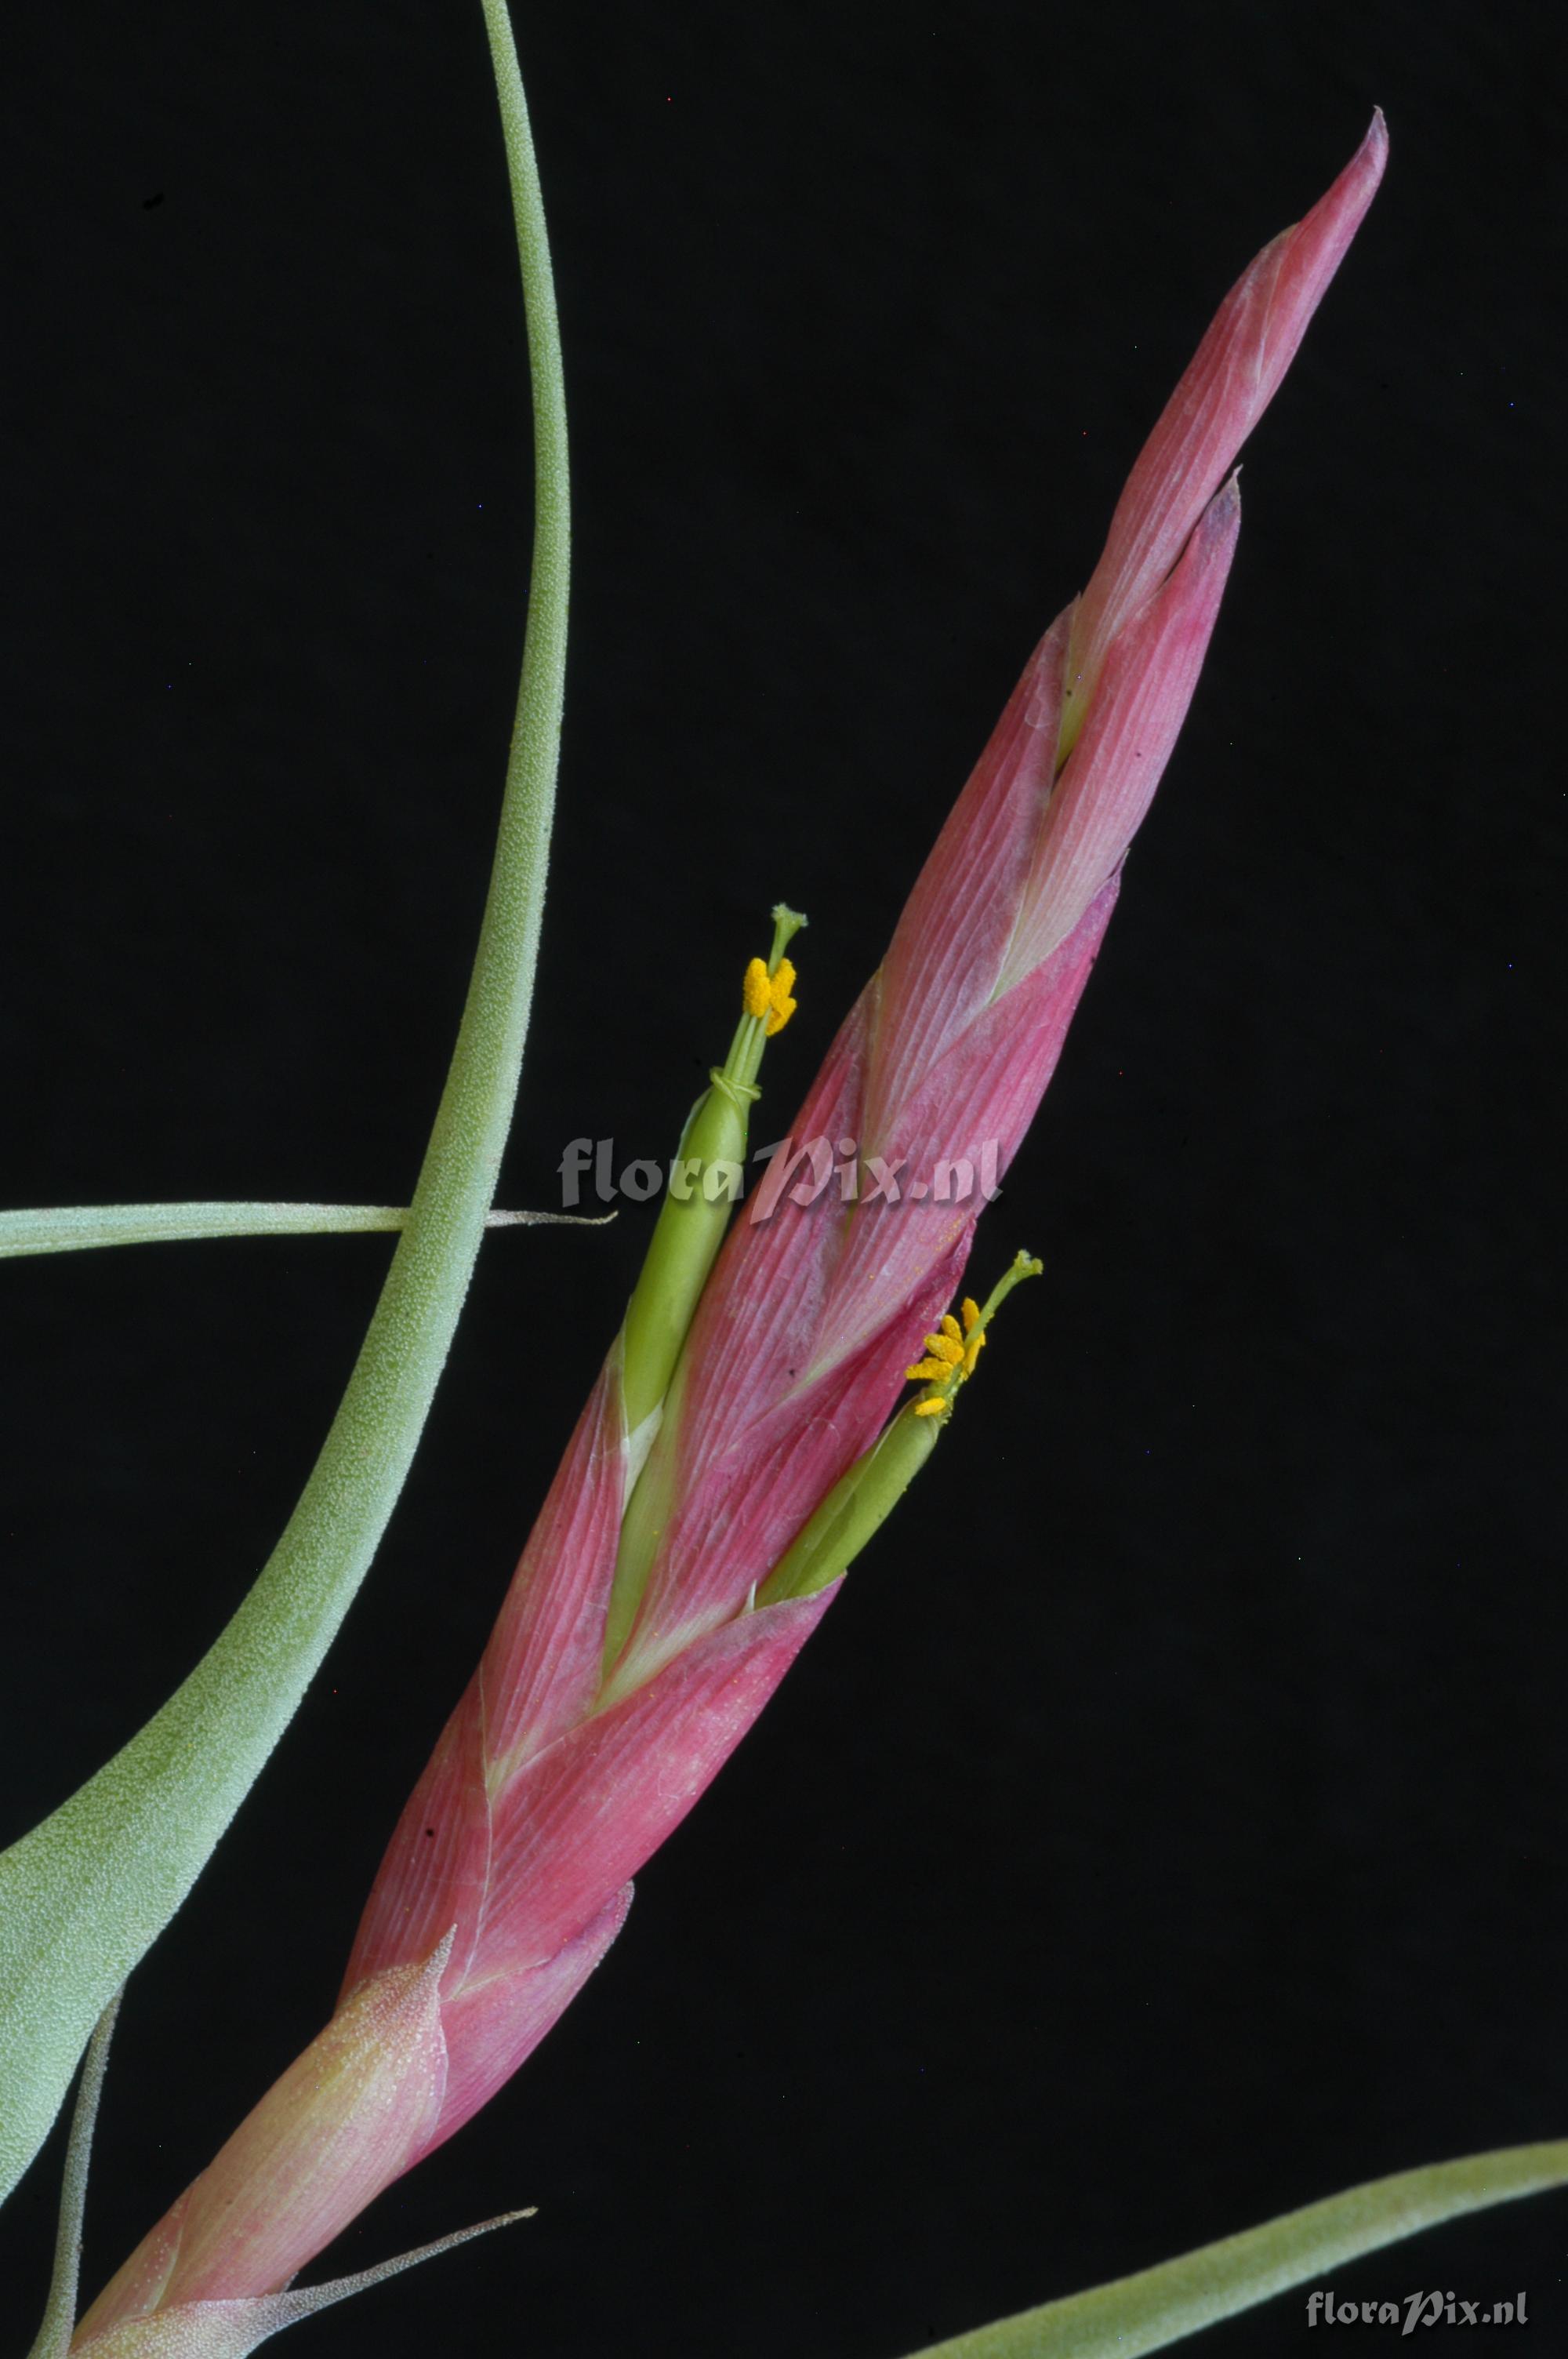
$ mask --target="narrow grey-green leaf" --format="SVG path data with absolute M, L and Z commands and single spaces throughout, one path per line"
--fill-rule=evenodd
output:
M 984 2326 L 924 2349 L 910 2359 L 1136 2359 L 1302 2284 L 1319 2282 L 1336 2267 L 1462 2214 L 1568 2183 L 1568 2140 L 1487 2152 L 1373 2180 L 1143 2271 Z
M 398 1232 L 408 1225 L 408 1207 L 266 1201 L 199 1201 L 158 1203 L 59 1207 L 0 1212 L 0 1258 L 138 1244 L 288 1234 Z M 535 1225 L 600 1225 L 614 1214 L 586 1216 L 556 1211 L 490 1211 L 483 1225 L 492 1228 Z
M 505 1141 L 532 997 L 553 801 L 564 682 L 569 545 L 564 393 L 546 227 L 520 76 L 504 6 L 485 0 L 523 269 L 533 388 L 535 491 L 534 552 L 522 679 L 494 864 L 460 1036 L 410 1214 L 346 1393 L 295 1513 L 244 1603 L 168 1704 L 87 1784 L 0 1858 L 0 2197 L 15 2184 L 55 2117 L 83 2046 L 108 2000 L 182 1900 L 297 1707 L 366 1571 L 410 1464 L 468 1287 Z
M 74 2110 L 64 2166 L 54 2262 L 45 2314 L 28 2359 L 67 2359 L 75 2325 L 85 2203 L 94 2131 L 121 1995 L 116 1992 L 104 2011 L 89 2043 Z

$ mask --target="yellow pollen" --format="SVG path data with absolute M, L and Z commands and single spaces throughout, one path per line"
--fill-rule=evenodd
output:
M 748 964 L 743 980 L 743 1002 L 745 1012 L 749 1016 L 759 1020 L 769 1016 L 772 1006 L 772 984 L 765 962 L 761 957 L 753 957 Z
M 961 1298 L 958 1315 L 944 1314 L 937 1331 L 924 1339 L 924 1356 L 905 1370 L 906 1379 L 927 1386 L 927 1395 L 912 1405 L 914 1414 L 923 1417 L 940 1415 L 951 1408 L 960 1387 L 974 1375 L 987 1339 L 987 1321 L 1021 1279 L 1041 1275 L 1042 1264 L 1022 1254 L 1017 1256 L 1011 1269 L 991 1294 L 983 1311 L 971 1297 Z
M 768 985 L 766 1035 L 771 1038 L 784 1028 L 796 1009 L 797 1002 L 792 995 L 797 970 L 789 959 L 783 957 Z
M 924 1357 L 905 1370 L 906 1380 L 941 1387 L 928 1399 L 914 1405 L 916 1415 L 933 1415 L 950 1405 L 956 1388 L 973 1375 L 986 1337 L 978 1306 L 967 1297 L 960 1305 L 963 1324 L 950 1313 L 943 1316 L 938 1332 L 925 1337 Z

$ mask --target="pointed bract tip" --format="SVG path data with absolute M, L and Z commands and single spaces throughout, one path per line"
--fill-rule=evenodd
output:
M 1206 512 L 1206 521 L 1215 524 L 1228 523 L 1232 517 L 1238 517 L 1241 507 L 1239 477 L 1242 470 L 1238 464 L 1234 467 L 1211 501 Z
M 1236 468 L 1217 491 L 1200 519 L 1197 530 L 1205 544 L 1205 553 L 1210 561 L 1222 551 L 1227 570 L 1238 535 L 1242 510 L 1239 479 L 1240 468 Z
M 1379 186 L 1388 161 L 1389 139 L 1386 121 L 1380 107 L 1374 107 L 1369 124 L 1353 156 L 1306 219 L 1337 220 L 1343 243 L 1347 245 Z
M 1211 578 L 1217 567 L 1221 585 L 1229 567 L 1239 530 L 1241 505 L 1238 467 L 1234 468 L 1206 506 L 1196 522 L 1179 566 L 1192 569 L 1195 581 Z
M 529 2205 L 474 2224 L 350 2276 L 313 2286 L 289 2288 L 269 2295 L 189 2303 L 128 2319 L 76 2346 L 80 2359 L 243 2359 L 282 2331 L 426 2261 L 445 2255 L 484 2234 L 537 2215 L 537 2207 Z
M 1354 160 L 1363 168 L 1374 190 L 1380 181 L 1387 164 L 1390 144 L 1387 122 L 1381 107 L 1375 105 L 1367 129 Z

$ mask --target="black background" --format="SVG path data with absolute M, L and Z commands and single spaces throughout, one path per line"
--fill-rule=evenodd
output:
M 515 2201 L 540 2218 L 299 2331 L 319 2355 L 458 2350 L 873 2359 L 1142 2265 L 1383 2170 L 1568 2130 L 1558 1412 L 1549 1356 L 1561 1184 L 1545 1143 L 1563 1070 L 1559 552 L 1548 531 L 1562 350 L 1561 115 L 1542 8 L 1423 5 L 609 10 L 533 0 L 517 16 L 552 226 L 568 374 L 577 529 L 559 830 L 537 1010 L 502 1200 L 549 1203 L 565 1141 L 611 1133 L 626 1157 L 668 1151 L 777 896 L 808 908 L 798 1019 L 769 1058 L 782 1128 L 1038 632 L 1091 570 L 1123 473 L 1225 287 L 1330 181 L 1380 100 L 1394 143 L 1386 187 L 1247 459 L 1242 548 L 1206 672 L 1051 1096 L 979 1246 L 982 1284 L 1022 1245 L 1044 1253 L 953 1434 L 718 1788 L 646 1872 L 626 1935 L 559 2031 L 490 2111 L 357 2223 L 323 2267 L 351 2267 Z M 210 1195 L 396 1199 L 411 1186 L 460 1006 L 511 719 L 530 531 L 524 350 L 502 154 L 478 5 L 330 0 L 250 8 L 85 5 L 12 15 L 5 55 L 4 1179 L 14 1204 Z M 189 1906 L 133 1984 L 111 2073 L 89 2223 L 94 2288 L 324 2018 L 388 1826 L 466 1674 L 635 1269 L 647 1212 L 604 1231 L 492 1239 L 405 1504 L 323 1677 Z M 384 1239 L 297 1239 L 8 1263 L 3 1274 L 4 1837 L 23 1832 L 143 1722 L 223 1622 L 282 1526 L 343 1382 L 388 1256 Z M 1568 2335 L 1568 2201 L 1509 2209 L 1335 2274 L 1342 2296 L 1530 2293 L 1541 2349 Z M 0 2220 L 7 2348 L 24 2348 L 42 2298 L 59 2157 L 52 2147 Z M 1230 2359 L 1312 2346 L 1295 2294 L 1192 2346 Z

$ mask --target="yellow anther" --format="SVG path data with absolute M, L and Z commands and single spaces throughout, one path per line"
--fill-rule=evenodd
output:
M 792 995 L 797 971 L 788 957 L 781 959 L 768 986 L 766 1034 L 770 1038 L 784 1028 L 796 1009 L 797 1003 Z
M 797 1008 L 793 993 L 797 969 L 788 958 L 782 958 L 771 975 L 766 962 L 760 957 L 751 960 L 744 974 L 742 996 L 745 1013 L 751 1018 L 764 1022 L 766 1037 L 772 1037 L 783 1029 Z
M 743 1003 L 746 1014 L 756 1020 L 769 1016 L 772 1006 L 772 983 L 766 963 L 761 957 L 753 957 L 748 964 L 743 980 Z M 769 1031 L 773 1028 L 770 1021 Z
M 976 1371 L 979 1358 L 987 1340 L 987 1324 L 1003 1299 L 1022 1278 L 1041 1275 L 1042 1264 L 1022 1253 L 982 1308 L 968 1296 L 960 1300 L 958 1318 L 948 1312 L 940 1320 L 938 1332 L 926 1335 L 924 1343 L 925 1357 L 905 1370 L 907 1379 L 929 1386 L 926 1396 L 912 1405 L 914 1415 L 924 1417 L 939 1415 L 950 1408 L 958 1390 Z

